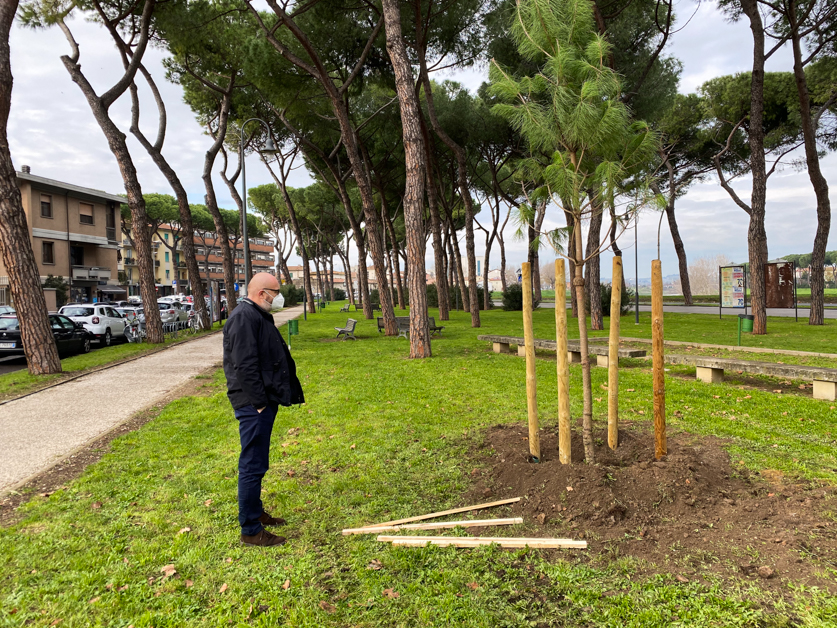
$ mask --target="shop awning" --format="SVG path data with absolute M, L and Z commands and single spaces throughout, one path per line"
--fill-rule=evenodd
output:
M 122 294 L 127 293 L 127 289 L 123 287 L 117 286 L 101 286 L 96 289 L 99 291 L 106 294 Z

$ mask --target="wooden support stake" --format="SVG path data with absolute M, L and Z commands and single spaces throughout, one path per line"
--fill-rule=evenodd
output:
M 525 261 L 522 265 L 523 309 L 524 339 L 526 359 L 526 384 L 529 434 L 529 447 L 531 456 L 540 460 L 540 449 L 537 406 L 536 377 L 536 370 L 532 313 L 532 293 L 531 264 Z
M 559 460 L 561 464 L 571 464 L 571 425 L 569 391 L 569 372 L 567 346 L 568 342 L 567 337 L 566 285 L 565 264 L 564 259 L 557 259 L 555 263 L 555 310 L 556 332 L 557 369 L 559 440 Z
M 386 542 L 401 546 L 423 547 L 429 544 L 441 546 L 468 547 L 496 544 L 501 547 L 516 548 L 530 547 L 535 548 L 564 548 L 587 549 L 587 541 L 580 540 L 553 538 L 514 538 L 492 537 L 456 537 L 434 536 L 388 536 L 380 535 L 376 539 L 381 542 Z
M 521 498 L 517 497 L 497 501 L 470 506 L 461 507 L 444 511 L 436 512 L 403 519 L 390 521 L 368 526 L 365 528 L 371 528 L 396 525 L 435 518 L 455 514 L 504 505 L 519 502 Z
M 655 457 L 659 459 L 666 455 L 667 451 L 665 407 L 664 342 L 663 319 L 663 286 L 660 260 L 652 260 L 652 352 L 653 374 L 653 400 L 655 443 Z
M 610 325 L 609 350 L 608 357 L 608 445 L 613 450 L 617 449 L 618 441 L 618 383 L 619 379 L 618 364 L 618 356 L 620 332 L 621 312 L 622 260 L 621 256 L 614 256 L 611 286 Z
M 344 529 L 341 533 L 345 536 L 356 534 L 368 534 L 404 530 L 423 530 L 442 529 L 460 527 L 464 528 L 506 525 L 514 525 L 523 523 L 523 518 L 520 517 L 516 518 L 505 518 L 478 520 L 464 520 L 444 522 L 438 522 L 384 526 L 349 529 Z

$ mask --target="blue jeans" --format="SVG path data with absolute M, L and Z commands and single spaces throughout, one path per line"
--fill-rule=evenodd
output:
M 239 423 L 241 450 L 238 469 L 238 490 L 239 518 L 242 534 L 250 536 L 258 534 L 264 527 L 258 520 L 264 511 L 261 499 L 261 489 L 262 479 L 269 468 L 269 454 L 271 433 L 278 408 L 277 406 L 268 406 L 260 413 L 250 404 L 235 411 L 235 415 Z

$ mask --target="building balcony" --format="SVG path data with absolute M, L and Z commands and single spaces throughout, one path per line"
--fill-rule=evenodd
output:
M 136 258 L 132 257 L 125 257 L 123 260 L 124 265 L 127 266 L 137 266 L 137 262 Z
M 79 266 L 73 266 L 72 271 L 72 279 L 87 280 L 106 280 L 111 278 L 111 269 L 109 268 Z

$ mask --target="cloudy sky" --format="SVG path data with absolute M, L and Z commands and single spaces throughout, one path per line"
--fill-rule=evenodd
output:
M 17 170 L 26 163 L 34 174 L 117 193 L 124 191 L 118 168 L 79 88 L 72 82 L 59 57 L 70 50 L 60 29 L 34 31 L 14 26 L 11 41 L 14 88 L 9 130 L 12 157 Z M 751 37 L 745 23 L 729 24 L 709 1 L 698 5 L 691 0 L 682 0 L 677 7 L 681 30 L 674 36 L 668 52 L 683 62 L 680 91 L 689 92 L 711 77 L 748 70 Z M 747 218 L 713 179 L 693 187 L 686 196 L 678 200 L 678 220 L 689 259 L 722 254 L 735 261 L 747 260 Z M 770 258 L 811 250 L 816 227 L 814 195 L 806 172 L 787 168 L 771 176 L 768 187 L 767 228 Z M 162 51 L 150 50 L 147 65 L 157 79 L 168 108 L 169 128 L 163 152 L 177 171 L 193 202 L 202 202 L 204 193 L 201 177 L 203 157 L 210 141 L 182 100 L 179 88 L 163 80 Z M 107 34 L 95 25 L 76 19 L 69 24 L 81 48 L 81 66 L 100 94 L 121 76 L 122 71 Z M 650 261 L 656 257 L 658 214 L 650 212 L 639 217 L 639 277 L 650 277 Z M 169 193 L 169 185 L 139 145 L 130 138 L 143 190 Z M 660 237 L 664 276 L 677 273 L 677 261 L 665 220 Z M 510 265 L 525 260 L 525 243 L 514 241 L 512 228 L 507 228 L 507 257 Z M 486 77 L 486 71 L 474 69 L 449 75 L 474 91 Z M 247 173 L 248 184 L 255 185 L 272 181 L 259 160 L 251 156 Z M 790 71 L 793 64 L 788 50 L 782 50 L 769 61 L 767 71 Z M 626 234 L 621 245 L 624 251 L 626 275 L 634 276 L 633 234 Z M 146 94 L 142 128 L 152 136 L 157 124 L 153 103 Z M 114 105 L 114 117 L 127 134 L 129 118 L 129 104 L 127 96 Z M 829 155 L 822 163 L 828 181 L 837 182 L 837 157 Z M 216 188 L 221 206 L 234 207 L 231 197 L 222 180 L 216 175 Z M 741 198 L 749 197 L 749 179 L 743 178 L 734 185 Z M 310 180 L 302 167 L 294 173 L 294 185 L 306 185 Z M 547 216 L 546 227 L 564 222 L 553 210 Z M 602 275 L 609 276 L 610 258 L 605 255 Z M 831 235 L 829 249 L 837 249 L 837 236 Z M 542 262 L 553 258 L 551 251 L 542 251 Z M 491 266 L 499 265 L 496 245 Z M 432 266 L 432 250 L 428 249 L 428 259 Z M 478 255 L 483 252 L 478 235 Z

